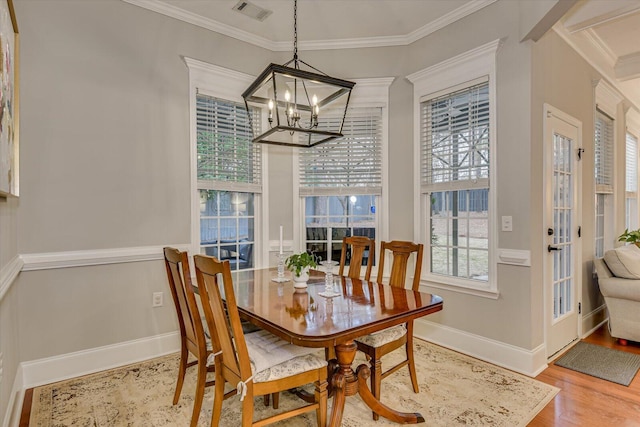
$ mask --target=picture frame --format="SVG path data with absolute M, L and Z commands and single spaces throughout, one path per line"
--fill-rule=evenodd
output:
M 19 34 L 15 12 L 12 0 L 0 0 L 0 197 L 19 196 Z

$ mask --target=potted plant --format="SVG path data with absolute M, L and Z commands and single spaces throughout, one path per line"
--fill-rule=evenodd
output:
M 632 243 L 640 247 L 640 229 L 630 231 L 626 228 L 624 232 L 619 236 L 618 241 Z
M 294 282 L 300 283 L 305 285 L 309 278 L 309 269 L 317 267 L 317 263 L 316 256 L 308 252 L 304 252 L 297 254 L 293 254 L 288 257 L 285 262 L 286 268 L 293 273 L 293 278 Z

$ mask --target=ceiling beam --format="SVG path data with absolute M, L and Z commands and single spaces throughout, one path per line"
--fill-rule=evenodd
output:
M 576 33 L 625 16 L 640 11 L 640 3 L 636 0 L 597 1 L 582 0 L 573 12 L 567 18 L 564 23 L 565 28 L 571 33 Z
M 576 4 L 578 0 L 541 0 L 533 2 L 522 2 L 520 12 L 521 35 L 524 34 L 520 41 L 532 40 L 537 41 Z

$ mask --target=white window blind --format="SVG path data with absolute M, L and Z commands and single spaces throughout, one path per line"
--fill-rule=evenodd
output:
M 423 192 L 447 190 L 483 188 L 489 188 L 489 130 L 490 126 L 489 109 L 489 83 L 485 82 L 462 90 L 422 102 L 421 107 L 421 183 Z
M 357 107 L 349 109 L 342 131 L 344 137 L 307 149 L 301 149 L 299 157 L 300 191 L 301 196 L 313 195 L 350 194 L 381 194 L 382 188 L 382 107 L 370 108 Z M 334 130 L 338 129 L 341 117 L 321 112 L 321 128 Z
M 608 116 L 599 110 L 596 110 L 595 131 L 595 171 L 596 193 L 613 193 L 613 119 Z
M 260 145 L 251 142 L 253 136 L 249 119 L 243 104 L 227 101 L 204 95 L 198 94 L 196 98 L 197 158 L 197 170 L 198 188 L 232 191 L 261 192 L 261 150 Z M 261 126 L 259 111 L 253 110 L 252 119 L 255 129 L 259 130 Z
M 625 224 L 626 228 L 632 230 L 638 228 L 638 141 L 635 136 L 628 132 L 626 133 L 625 180 Z
M 626 179 L 625 190 L 626 192 L 637 193 L 638 179 L 638 139 L 629 133 L 626 133 Z

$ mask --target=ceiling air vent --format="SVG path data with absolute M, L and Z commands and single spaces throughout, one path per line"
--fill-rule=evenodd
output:
M 245 0 L 240 0 L 233 8 L 233 9 L 253 19 L 260 21 L 264 21 L 268 16 L 272 14 L 272 11 L 262 8 L 250 2 Z

